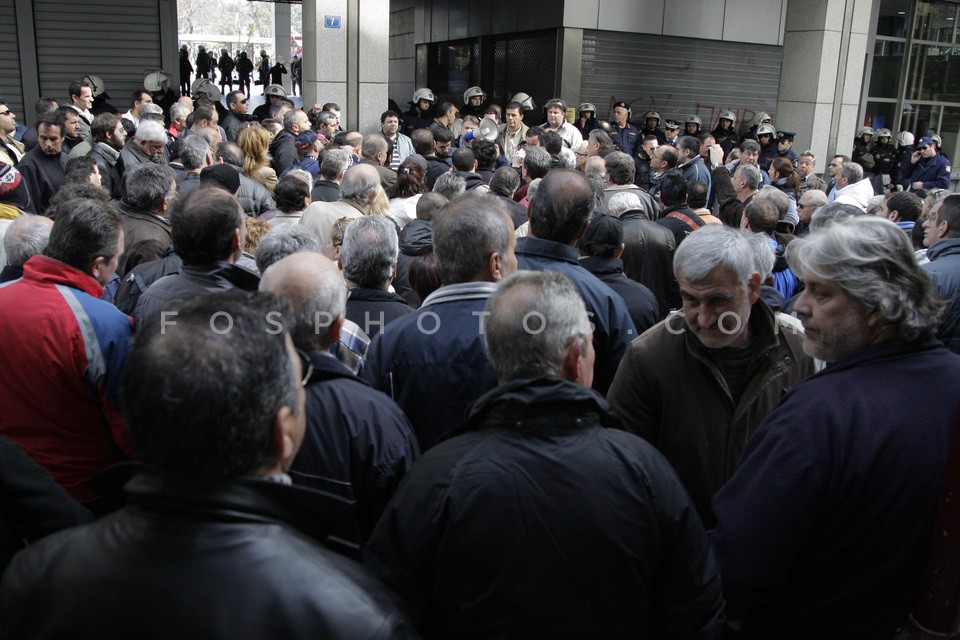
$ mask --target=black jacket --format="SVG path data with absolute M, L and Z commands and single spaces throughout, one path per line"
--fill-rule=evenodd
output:
M 125 187 L 123 179 L 124 167 L 123 161 L 118 152 L 115 160 L 108 151 L 101 147 L 107 143 L 94 143 L 87 156 L 94 159 L 99 169 L 101 176 L 101 188 L 110 193 L 112 200 L 121 200 L 125 194 Z
M 295 137 L 290 131 L 285 129 L 278 133 L 269 146 L 269 152 L 271 156 L 271 166 L 275 171 L 279 178 L 288 170 L 297 166 L 299 158 L 296 148 Z
M 392 604 L 385 590 L 354 562 L 320 545 L 336 531 L 330 523 L 332 509 L 343 510 L 333 496 L 261 480 L 213 482 L 143 470 L 127 484 L 128 506 L 94 523 L 51 536 L 17 556 L 4 578 L 0 608 L 5 636 L 19 638 L 206 638 L 211 640 L 339 638 L 347 640 L 417 637 Z
M 356 287 L 350 290 L 350 294 L 346 304 L 346 318 L 357 324 L 371 339 L 380 333 L 387 324 L 413 311 L 403 298 L 394 292 Z
M 417 257 L 433 251 L 432 222 L 417 219 L 410 222 L 402 229 L 399 235 L 399 250 L 397 264 L 397 271 L 393 285 L 397 293 L 413 308 L 418 308 L 422 302 L 409 283 L 409 275 L 412 264 Z
M 407 604 L 416 624 L 427 638 L 718 638 L 723 606 L 718 569 L 696 511 L 666 460 L 645 441 L 617 429 L 618 422 L 604 399 L 594 391 L 555 377 L 515 381 L 492 390 L 472 405 L 466 423 L 416 462 L 393 497 L 364 552 L 364 560 Z
M 621 259 L 615 258 L 604 258 L 590 256 L 580 258 L 580 264 L 612 289 L 623 298 L 639 335 L 658 322 L 661 316 L 658 301 L 650 289 L 624 275 L 623 263 Z
M 336 183 L 323 179 L 319 179 L 315 183 L 311 193 L 311 202 L 321 201 L 326 202 L 335 202 L 341 199 L 340 185 Z
M 643 211 L 626 211 L 621 214 L 620 218 L 623 224 L 625 249 L 621 256 L 625 274 L 631 279 L 642 284 L 651 290 L 659 303 L 659 318 L 665 317 L 669 311 L 677 289 L 676 281 L 672 271 L 673 257 L 676 245 L 673 234 L 666 228 L 649 219 Z
M 356 512 L 362 540 L 367 538 L 398 484 L 419 454 L 419 448 L 408 419 L 397 405 L 386 395 L 364 383 L 331 355 L 317 352 L 310 354 L 313 373 L 306 387 L 306 406 L 307 426 L 304 440 L 289 472 L 295 483 L 326 491 L 357 501 Z

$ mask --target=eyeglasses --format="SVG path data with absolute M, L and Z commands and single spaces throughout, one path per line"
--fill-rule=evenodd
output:
M 923 151 L 927 149 L 928 147 L 926 146 L 922 146 L 924 147 L 917 147 L 916 150 L 919 151 Z M 0 115 L 2 115 L 1 113 Z
M 6 111 L 0 112 L 0 116 L 11 114 L 12 112 L 11 110 L 7 109 Z
M 300 349 L 296 349 L 296 352 L 301 362 L 302 379 L 300 381 L 300 386 L 306 386 L 310 379 L 314 371 L 314 367 L 308 354 Z

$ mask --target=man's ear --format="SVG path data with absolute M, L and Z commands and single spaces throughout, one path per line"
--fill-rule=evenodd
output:
M 755 303 L 759 297 L 761 285 L 761 274 L 758 272 L 754 272 L 750 274 L 748 282 L 748 299 L 751 305 Z
M 489 274 L 494 282 L 498 282 L 504 278 L 502 255 L 498 252 L 492 252 L 488 257 L 487 269 Z
M 339 341 L 342 333 L 342 330 L 345 319 L 345 314 L 339 314 L 338 317 L 334 319 L 330 327 L 330 335 L 331 345 Z
M 613 257 L 619 259 L 623 253 L 625 249 L 625 243 L 621 243 L 619 247 L 616 251 Z
M 587 364 L 587 352 L 590 348 L 589 338 L 578 337 L 570 341 L 565 349 L 558 374 L 566 380 L 587 386 L 592 385 L 593 373 L 593 366 Z
M 276 470 L 285 472 L 289 469 L 299 446 L 297 418 L 290 407 L 282 406 L 277 410 L 271 435 L 271 456 L 273 464 Z

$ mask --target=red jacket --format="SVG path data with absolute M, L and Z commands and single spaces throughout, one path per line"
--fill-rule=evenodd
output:
M 133 333 L 131 319 L 108 303 L 99 299 L 103 289 L 92 277 L 64 263 L 45 256 L 34 256 L 24 266 L 24 278 L 0 286 L 0 432 L 21 445 L 28 455 L 50 471 L 56 481 L 76 499 L 89 502 L 97 496 L 86 484 L 88 479 L 112 462 L 119 452 L 132 455 L 132 442 L 119 411 L 120 381 Z

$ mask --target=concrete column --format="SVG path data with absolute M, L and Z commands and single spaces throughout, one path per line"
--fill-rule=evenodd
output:
M 292 83 L 290 71 L 291 53 L 291 9 L 289 3 L 273 3 L 274 19 L 274 63 L 283 60 L 289 73 L 283 76 L 283 86 L 288 95 L 291 95 Z
M 559 38 L 558 47 L 560 51 L 561 68 L 559 69 L 560 87 L 559 96 L 567 102 L 568 108 L 574 110 L 574 120 L 576 116 L 576 110 L 580 102 L 580 95 L 583 59 L 583 30 L 574 28 L 562 28 L 558 34 Z
M 850 155 L 857 127 L 865 60 L 874 4 L 880 0 L 789 0 L 784 35 L 783 59 L 775 125 L 781 128 L 798 132 L 793 149 L 799 153 L 809 148 L 817 156 L 817 171 L 823 173 L 833 153 Z
M 365 133 L 379 131 L 379 116 L 387 107 L 389 70 L 389 0 L 303 0 L 304 65 L 304 104 L 310 106 L 316 103 L 335 102 L 341 106 L 341 114 L 345 128 Z

